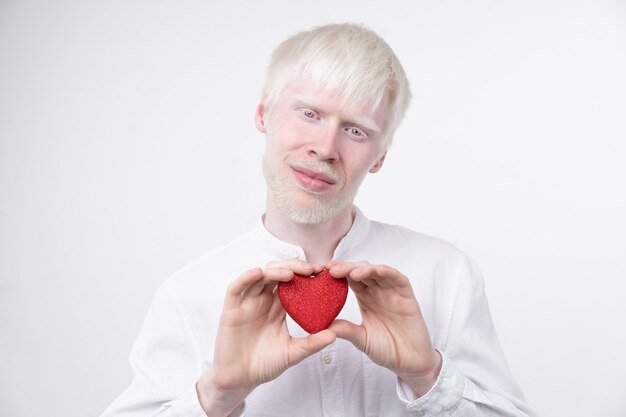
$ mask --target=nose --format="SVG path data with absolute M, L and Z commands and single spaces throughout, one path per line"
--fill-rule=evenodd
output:
M 339 157 L 338 141 L 340 137 L 340 130 L 339 126 L 332 125 L 320 130 L 319 134 L 312 138 L 309 144 L 309 154 L 321 160 L 331 163 L 337 160 Z

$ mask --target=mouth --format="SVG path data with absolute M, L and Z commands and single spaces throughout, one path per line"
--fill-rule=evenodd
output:
M 306 168 L 297 166 L 291 166 L 294 176 L 301 186 L 312 191 L 321 192 L 333 186 L 337 181 L 329 175 Z

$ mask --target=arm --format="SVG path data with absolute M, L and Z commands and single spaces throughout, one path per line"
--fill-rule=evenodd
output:
M 398 375 L 398 393 L 408 410 L 418 415 L 431 415 L 475 417 L 496 416 L 527 416 L 533 414 L 524 403 L 521 393 L 509 373 L 497 340 L 482 287 L 482 279 L 474 264 L 464 259 L 454 277 L 453 310 L 445 313 L 451 315 L 446 346 L 440 347 L 441 352 L 435 350 L 430 341 L 430 336 L 407 277 L 391 267 L 371 265 L 365 262 L 328 264 L 334 277 L 347 277 L 359 303 L 362 316 L 362 325 L 337 320 L 331 327 L 339 336 L 348 340 L 370 357 L 372 361 L 391 370 Z
M 299 260 L 269 263 L 265 270 L 255 269 L 243 274 L 229 286 L 224 302 L 215 344 L 213 364 L 203 374 L 199 360 L 198 348 L 183 314 L 169 294 L 165 285 L 158 291 L 132 351 L 130 361 L 135 375 L 131 385 L 111 404 L 101 417 L 170 417 L 183 415 L 193 417 L 241 415 L 246 397 L 256 386 L 275 378 L 287 369 L 335 340 L 335 335 L 329 330 L 300 339 L 289 336 L 285 319 L 285 313 L 274 290 L 278 282 L 292 279 L 293 273 L 308 274 L 318 272 L 323 267 L 311 265 Z
M 299 260 L 270 263 L 265 270 L 257 269 L 246 272 L 228 288 L 221 317 L 215 348 L 213 365 L 199 380 L 197 386 L 200 403 L 208 416 L 224 416 L 241 407 L 247 395 L 259 385 L 274 379 L 286 370 L 334 341 L 336 336 L 331 331 L 327 330 L 301 338 L 292 338 L 288 332 L 285 317 L 285 312 L 274 290 L 278 282 L 291 280 L 294 272 L 304 275 L 321 272 L 322 266 L 315 266 Z
M 197 346 L 183 314 L 168 290 L 167 282 L 158 290 L 131 351 L 129 360 L 134 375 L 130 385 L 103 413 L 101 417 L 141 417 L 166 416 L 173 410 L 179 410 L 181 415 L 196 417 L 205 416 L 195 394 L 194 382 L 200 373 L 200 365 L 198 361 Z

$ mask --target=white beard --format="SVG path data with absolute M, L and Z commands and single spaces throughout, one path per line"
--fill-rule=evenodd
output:
M 337 215 L 341 211 L 352 203 L 357 193 L 359 187 L 364 178 L 365 174 L 353 184 L 352 189 L 344 196 L 340 198 L 327 198 L 321 193 L 317 193 L 300 186 L 292 180 L 279 175 L 271 168 L 267 161 L 265 154 L 263 160 L 263 172 L 267 185 L 270 197 L 278 209 L 288 216 L 291 221 L 300 224 L 312 225 L 323 223 Z M 341 177 L 325 164 L 318 164 L 305 161 L 298 161 L 299 165 L 327 174 L 335 178 Z M 307 193 L 306 201 L 299 201 L 298 194 L 303 192 Z M 343 178 L 338 182 L 344 182 Z

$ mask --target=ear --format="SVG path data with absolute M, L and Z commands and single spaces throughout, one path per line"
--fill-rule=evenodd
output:
M 369 173 L 375 173 L 379 171 L 381 169 L 386 156 L 386 150 L 382 155 L 376 162 L 373 166 L 369 171 Z
M 266 107 L 263 99 L 257 106 L 256 108 L 255 115 L 255 123 L 256 127 L 260 132 L 265 133 L 266 133 L 266 126 L 264 118 L 265 118 L 266 112 Z

